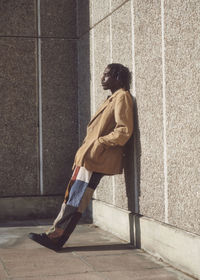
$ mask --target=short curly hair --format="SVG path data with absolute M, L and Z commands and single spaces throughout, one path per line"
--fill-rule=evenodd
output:
M 128 68 L 123 65 L 119 63 L 111 63 L 113 64 L 108 64 L 108 66 L 106 66 L 110 69 L 110 73 L 113 78 L 115 78 L 121 82 L 122 86 L 125 90 L 130 90 L 131 78 L 131 73 Z

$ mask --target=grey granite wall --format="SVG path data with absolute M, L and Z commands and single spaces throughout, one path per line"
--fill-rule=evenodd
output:
M 52 215 L 53 209 L 51 196 L 55 196 L 55 211 L 58 207 L 58 195 L 63 196 L 68 179 L 71 175 L 71 168 L 75 152 L 78 146 L 77 63 L 77 37 L 76 14 L 76 1 L 72 0 L 32 0 L 28 1 L 24 0 L 16 1 L 11 0 L 7 1 L 0 1 L 0 49 L 1 59 L 0 66 L 1 88 L 0 117 L 0 204 L 5 205 L 5 197 L 9 198 L 8 208 L 4 207 L 4 218 L 12 218 L 11 214 L 13 205 L 18 209 L 18 202 L 26 208 L 28 200 L 33 201 L 30 197 L 34 195 L 34 206 L 30 206 L 27 216 L 13 214 L 15 218 L 27 218 L 32 215 L 35 217 L 40 214 L 41 195 L 45 195 L 46 217 Z M 34 215 L 30 212 L 31 207 L 34 208 Z M 51 203 L 48 209 L 48 196 Z M 21 200 L 14 199 L 17 195 Z M 45 217 L 44 210 L 42 216 Z
M 123 209 L 128 209 L 135 212 L 195 233 L 199 233 L 200 210 L 198 202 L 200 191 L 200 161 L 199 150 L 200 136 L 199 121 L 200 117 L 199 102 L 199 84 L 200 74 L 198 61 L 199 55 L 199 27 L 200 5 L 199 1 L 193 1 L 135 0 L 108 0 L 103 1 L 93 0 L 84 1 L 78 0 L 79 37 L 79 73 L 83 73 L 83 69 L 89 69 L 87 79 L 83 78 L 83 74 L 79 74 L 79 104 L 83 104 L 88 113 L 86 115 L 83 108 L 78 109 L 81 122 L 79 132 L 83 139 L 87 122 L 90 116 L 94 114 L 98 107 L 109 93 L 102 90 L 100 83 L 102 73 L 107 64 L 113 62 L 119 62 L 129 67 L 132 72 L 133 80 L 131 91 L 135 101 L 135 132 L 127 147 L 128 155 L 124 174 L 105 178 L 101 182 L 93 197 Z M 86 5 L 89 12 L 87 19 L 83 16 Z M 84 104 L 86 95 L 90 103 Z
M 159 220 L 164 221 L 165 209 L 164 205 L 165 201 L 164 194 L 164 162 L 163 157 L 164 153 L 163 124 L 163 110 L 162 73 L 162 43 L 161 14 L 161 1 L 144 1 L 136 0 L 133 5 L 134 13 L 134 35 L 135 51 L 134 55 L 135 59 L 135 80 L 136 96 L 138 111 L 138 128 L 140 132 L 140 140 L 139 138 L 141 148 L 140 163 L 140 174 L 139 178 L 140 182 L 140 187 L 139 208 L 141 213 Z
M 179 0 L 174 3 L 170 1 L 166 1 L 165 8 L 165 34 L 166 79 L 166 125 L 168 180 L 168 217 L 169 223 L 189 231 L 196 232 L 198 235 L 200 231 L 200 206 L 199 202 L 200 194 L 200 101 L 200 67 L 199 63 L 200 51 L 200 39 L 198 35 L 200 31 L 200 2 L 196 0 L 194 1 L 181 1 Z
M 41 203 L 42 194 L 47 198 L 43 201 L 42 218 L 46 212 L 53 213 L 52 195 L 55 199 L 55 209 L 57 209 L 71 172 L 71 167 L 75 151 L 84 138 L 88 121 L 109 93 L 102 90 L 100 83 L 102 74 L 107 64 L 113 62 L 123 63 L 131 69 L 133 78 L 131 89 L 135 102 L 134 110 L 135 128 L 134 136 L 127 145 L 127 158 L 124 173 L 116 176 L 104 177 L 93 197 L 123 209 L 132 211 L 195 233 L 199 233 L 199 227 L 200 163 L 200 127 L 199 82 L 200 78 L 199 57 L 200 1 L 136 0 L 59 0 L 44 0 L 18 1 L 1 1 L 0 29 L 1 59 L 0 65 L 1 81 L 0 124 L 0 197 L 1 211 L 10 205 L 4 217 L 10 218 L 12 211 L 16 212 L 15 218 L 20 217 L 21 209 L 18 203 L 26 205 L 29 198 L 33 203 L 28 212 L 28 216 L 37 217 L 36 205 Z
M 35 38 L 37 30 L 36 25 L 35 8 L 35 1 L 19 1 L 17 5 L 17 1 L 1 1 L 0 30 L 0 44 L 1 68 L 0 72 L 1 78 L 0 127 L 0 133 L 1 137 L 0 144 L 0 195 L 5 196 L 26 195 L 39 194 L 39 189 L 38 178 L 39 174 L 38 155 L 38 117 L 37 86 L 36 81 L 37 77 L 36 68 L 36 61 L 35 57 L 37 52 L 37 42 Z

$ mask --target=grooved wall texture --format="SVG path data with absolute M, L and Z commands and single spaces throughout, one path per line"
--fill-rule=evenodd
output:
M 93 115 L 108 93 L 102 90 L 100 83 L 102 73 L 107 64 L 113 62 L 118 62 L 127 65 L 133 73 L 133 80 L 131 92 L 135 100 L 135 131 L 134 138 L 129 141 L 127 149 L 128 155 L 124 174 L 111 177 L 105 177 L 101 182 L 93 197 L 121 208 L 131 210 L 152 218 L 198 234 L 200 229 L 200 208 L 198 203 L 200 192 L 200 128 L 199 124 L 200 114 L 199 85 L 200 80 L 199 57 L 200 2 L 196 0 L 192 1 L 146 0 L 112 0 L 106 1 L 90 0 L 86 1 L 78 0 L 79 40 L 79 94 L 80 138 L 83 139 L 88 118 Z M 134 181 L 137 174 L 137 183 Z M 87 18 L 85 11 L 89 12 Z M 85 114 L 81 104 L 86 110 Z
M 66 184 L 69 178 L 74 155 L 78 145 L 77 76 L 77 53 L 76 0 L 62 0 L 58 1 L 50 0 L 22 0 L 16 1 L 10 0 L 8 1 L 0 1 L 0 54 L 1 58 L 0 67 L 1 91 L 0 115 L 0 197 L 41 195 L 39 177 L 40 173 L 39 154 L 40 147 L 39 142 L 39 94 L 38 87 L 41 86 L 42 98 L 42 119 L 44 195 L 64 194 Z M 38 17 L 40 13 L 40 31 L 41 55 L 39 59 L 38 36 L 39 21 Z M 39 69 L 39 60 L 41 64 L 41 73 Z M 41 76 L 41 84 L 38 83 Z
M 199 62 L 200 54 L 200 39 L 198 35 L 200 31 L 200 2 L 196 0 L 190 2 L 177 0 L 174 4 L 169 1 L 166 2 L 165 24 L 166 36 L 166 102 L 167 124 L 167 145 L 169 202 L 169 222 L 188 231 L 194 231 L 199 234 L 200 230 L 200 206 L 199 202 L 200 196 L 200 104 L 200 66 Z
M 161 221 L 164 221 L 164 205 L 165 201 L 164 194 L 164 185 L 163 138 L 163 114 L 162 81 L 162 44 L 161 40 L 162 36 L 161 29 L 161 10 L 160 1 L 144 1 L 136 0 L 134 3 L 134 8 L 135 54 L 135 71 L 136 99 L 138 111 L 138 127 L 140 134 L 138 141 L 140 142 L 141 152 L 139 164 L 140 172 L 138 180 L 140 181 L 140 187 L 139 206 L 140 212 L 144 215 L 152 217 Z

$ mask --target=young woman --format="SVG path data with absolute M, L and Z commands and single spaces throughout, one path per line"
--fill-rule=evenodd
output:
M 70 181 L 67 187 L 64 200 L 60 212 L 54 222 L 52 227 L 45 233 L 38 234 L 34 233 L 29 233 L 29 238 L 48 248 L 55 250 L 60 250 L 75 228 L 82 214 L 88 205 L 97 186 L 104 175 L 112 175 L 122 173 L 123 167 L 123 157 L 124 159 L 123 147 L 131 136 L 133 131 L 133 101 L 129 91 L 130 87 L 131 75 L 128 68 L 119 63 L 114 63 L 107 66 L 103 74 L 101 82 L 104 90 L 110 90 L 111 94 L 99 109 L 90 121 L 87 127 L 87 134 L 81 146 L 76 153 L 73 166 L 73 173 Z

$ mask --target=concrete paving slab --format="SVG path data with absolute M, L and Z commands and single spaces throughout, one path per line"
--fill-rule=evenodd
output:
M 162 269 L 155 269 L 151 270 L 143 270 L 142 272 L 140 271 L 120 271 L 104 272 L 103 275 L 109 279 L 122 280 L 120 279 L 127 280 L 177 280 L 178 278 L 174 275 L 173 274 L 170 276 L 169 272 L 162 271 L 164 270 Z
M 8 276 L 4 268 L 2 263 L 0 263 L 0 279 L 6 279 L 7 275 Z
M 30 222 L 21 224 L 15 222 L 13 227 L 12 224 L 0 224 L 0 280 L 95 280 L 144 280 L 148 279 L 161 280 L 191 280 L 192 278 L 174 269 L 167 264 L 157 260 L 141 250 L 136 249 L 130 244 L 105 231 L 91 224 L 80 224 L 60 252 L 55 252 L 43 247 L 27 238 L 28 232 L 35 232 L 40 233 L 46 231 L 51 223 L 46 222 L 44 226 L 40 220 L 33 223 Z
M 38 276 L 55 275 L 77 273 L 83 273 L 94 270 L 93 269 L 71 253 L 66 255 L 62 254 L 57 254 L 56 256 L 52 253 L 47 251 L 42 253 L 43 249 L 35 250 L 29 250 L 25 252 L 19 250 L 19 255 L 16 254 L 16 250 L 9 249 L 9 252 L 4 252 L 0 251 L 1 259 L 10 277 L 29 277 Z
M 151 262 L 153 261 L 147 261 L 143 258 L 140 259 L 138 255 L 130 254 L 118 255 L 114 254 L 114 255 L 103 256 L 89 257 L 85 257 L 85 260 L 92 265 L 93 268 L 97 271 L 134 271 L 146 269 L 151 269 L 160 268 L 161 265 L 154 263 Z
M 102 276 L 97 274 L 98 273 L 90 273 L 91 272 L 87 273 L 75 274 L 56 275 L 40 277 L 31 277 L 30 280 L 100 280 L 105 279 L 107 278 L 102 278 Z M 13 278 L 10 280 L 25 280 L 26 278 Z

